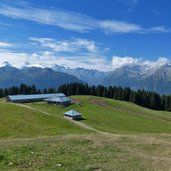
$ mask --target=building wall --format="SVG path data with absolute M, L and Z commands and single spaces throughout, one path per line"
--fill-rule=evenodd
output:
M 71 116 L 64 114 L 64 116 L 70 118 L 74 120 L 81 120 L 81 115 L 73 116 Z
M 47 101 L 48 104 L 52 104 L 54 105 L 57 104 L 55 105 L 67 106 L 71 104 L 71 101 L 63 102 L 57 102 Z
M 78 116 L 73 116 L 72 119 L 75 120 L 81 120 L 81 115 L 76 115 Z
M 23 103 L 36 102 L 43 101 L 44 99 L 45 98 L 41 99 L 43 98 L 35 99 L 27 99 L 13 100 L 9 99 L 11 98 L 6 98 L 7 103 L 8 102 L 19 103 Z

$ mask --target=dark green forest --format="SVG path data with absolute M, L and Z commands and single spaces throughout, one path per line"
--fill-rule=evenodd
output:
M 124 87 L 126 88 L 112 86 L 106 87 L 101 85 L 97 86 L 90 86 L 87 84 L 73 83 L 69 83 L 71 84 L 65 84 L 56 89 L 54 88 L 50 88 L 42 90 L 38 90 L 35 85 L 29 86 L 25 84 L 22 84 L 18 87 L 13 86 L 13 87 L 2 89 L 0 89 L 0 98 L 5 97 L 9 95 L 26 94 L 31 94 L 54 93 L 61 92 L 68 96 L 73 95 L 90 95 L 109 98 L 117 100 L 127 101 L 144 107 L 152 109 L 157 110 L 171 111 L 171 96 L 169 95 L 160 95 L 157 93 L 149 91 L 143 90 L 132 90 L 128 87 Z

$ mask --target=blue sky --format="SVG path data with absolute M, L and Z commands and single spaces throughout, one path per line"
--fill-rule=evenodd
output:
M 0 0 L 0 63 L 7 61 L 18 67 L 25 65 L 36 65 L 51 66 L 55 64 L 62 65 L 69 67 L 82 67 L 107 71 L 128 64 L 141 63 L 150 65 L 159 65 L 165 63 L 170 62 L 171 58 L 171 24 L 170 20 L 171 12 L 171 2 L 168 0 L 163 1 L 161 0 L 61 0 L 30 0 L 26 1 L 18 0 Z

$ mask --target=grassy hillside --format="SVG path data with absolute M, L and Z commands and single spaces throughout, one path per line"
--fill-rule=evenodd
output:
M 88 131 L 76 126 L 72 123 L 59 117 L 51 116 L 42 113 L 31 109 L 18 106 L 12 104 L 8 104 L 0 103 L 0 138 L 5 138 L 14 137 L 12 138 L 20 137 L 24 137 L 43 136 L 50 135 L 69 134 L 80 133 L 84 133 L 88 132 Z
M 114 133 L 171 133 L 171 113 L 167 112 L 160 111 L 156 111 L 144 108 L 128 102 L 117 101 L 115 100 L 104 98 L 89 96 L 73 96 L 72 98 L 76 103 L 66 108 L 63 108 L 55 106 L 50 106 L 45 103 L 35 103 L 31 105 L 37 108 L 46 111 L 50 112 L 53 116 L 63 117 L 63 113 L 68 110 L 74 109 L 82 113 L 84 118 L 81 122 L 87 123 L 91 126 L 103 131 Z
M 25 104 L 26 106 L 2 103 L 2 99 L 0 103 L 0 170 L 28 170 L 32 171 L 43 170 L 56 171 L 54 170 L 82 171 L 109 171 L 114 170 L 121 171 L 125 170 L 138 171 L 144 170 L 151 171 L 166 171 L 171 170 L 171 155 L 170 151 L 171 147 L 171 113 L 167 112 L 149 110 L 130 103 L 113 100 L 104 98 L 88 96 L 74 96 L 70 98 L 76 103 L 66 108 L 48 105 L 45 102 Z M 78 122 L 89 127 L 88 129 L 63 118 L 63 112 L 74 109 L 82 113 L 84 119 Z M 91 131 L 89 128 L 94 128 L 99 131 Z

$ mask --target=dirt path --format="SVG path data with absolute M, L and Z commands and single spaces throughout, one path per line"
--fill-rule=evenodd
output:
M 24 107 L 29 109 L 37 111 L 50 116 L 54 116 L 53 115 L 49 113 L 39 109 L 35 108 L 32 107 L 27 105 L 22 104 L 12 103 L 18 106 Z
M 66 117 L 64 118 L 75 124 L 81 127 L 95 132 L 101 134 L 106 135 L 111 133 L 100 131 L 97 129 L 88 125 L 85 123 L 73 120 L 69 118 Z
M 34 108 L 30 106 L 24 104 L 18 103 L 12 103 L 0 102 L 0 103 L 13 105 L 22 107 L 36 111 L 38 111 L 42 113 L 47 115 L 52 116 L 51 114 L 42 110 Z

